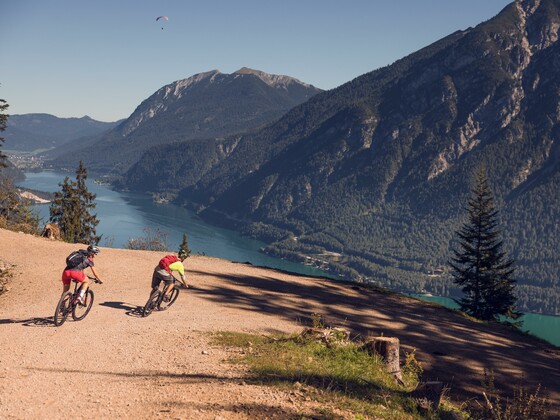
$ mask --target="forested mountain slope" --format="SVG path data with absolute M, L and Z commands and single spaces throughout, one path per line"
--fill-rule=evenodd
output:
M 560 166 L 559 162 L 560 108 L 560 49 L 558 38 L 560 0 L 520 1 L 510 4 L 500 14 L 474 28 L 455 33 L 387 67 L 368 73 L 338 88 L 316 96 L 257 133 L 227 138 L 219 144 L 225 155 L 207 168 L 200 180 L 182 191 L 179 202 L 197 203 L 204 216 L 232 225 L 271 243 L 268 252 L 300 260 L 310 256 L 319 264 L 327 264 L 347 277 L 372 279 L 393 287 L 448 294 L 450 281 L 444 276 L 427 275 L 447 262 L 454 231 L 463 219 L 473 171 L 483 163 L 487 168 L 500 208 L 507 250 L 517 261 L 521 309 L 560 313 L 560 264 L 555 254 L 560 238 Z

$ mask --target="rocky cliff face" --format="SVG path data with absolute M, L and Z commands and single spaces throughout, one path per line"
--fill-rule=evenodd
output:
M 208 72 L 200 73 L 189 78 L 177 81 L 171 84 L 164 86 L 140 104 L 133 113 L 122 126 L 122 135 L 127 136 L 135 130 L 145 122 L 159 114 L 165 112 L 175 103 L 183 97 L 183 95 L 188 95 L 189 89 L 204 81 L 210 83 L 214 82 L 215 78 L 221 74 L 218 70 Z

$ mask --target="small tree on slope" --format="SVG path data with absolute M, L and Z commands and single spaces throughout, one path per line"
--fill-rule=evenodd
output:
M 70 181 L 67 176 L 60 185 L 62 190 L 54 193 L 54 198 L 50 207 L 50 221 L 57 224 L 60 228 L 63 239 L 68 242 L 77 243 L 98 243 L 100 239 L 96 234 L 95 228 L 99 222 L 96 216 L 89 212 L 97 207 L 94 202 L 96 195 L 89 192 L 85 183 L 87 176 L 87 171 L 80 160 L 79 168 L 76 171 L 76 181 Z
M 8 116 L 5 112 L 9 106 L 5 100 L 4 99 L 0 99 L 0 132 L 3 132 L 6 128 L 7 126 Z M 0 168 L 5 167 L 6 165 L 5 161 L 7 157 L 0 151 Z M 4 141 L 4 137 L 0 137 L 0 147 Z
M 514 309 L 517 299 L 514 293 L 516 281 L 512 279 L 514 261 L 508 258 L 502 250 L 503 243 L 499 228 L 498 211 L 495 207 L 485 168 L 481 168 L 476 175 L 471 197 L 468 202 L 468 220 L 456 234 L 459 239 L 459 250 L 453 249 L 454 255 L 449 263 L 452 269 L 453 281 L 462 288 L 464 295 L 458 302 L 461 306 L 461 310 L 478 319 L 485 320 L 497 320 L 501 314 L 515 319 L 522 315 Z

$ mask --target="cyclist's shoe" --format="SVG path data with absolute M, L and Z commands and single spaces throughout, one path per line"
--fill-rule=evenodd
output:
M 80 296 L 76 299 L 76 301 L 77 303 L 82 306 L 86 306 L 85 305 L 84 297 Z
M 170 295 L 166 295 L 165 297 L 164 295 L 163 301 L 165 302 L 169 302 L 171 300 L 171 296 Z

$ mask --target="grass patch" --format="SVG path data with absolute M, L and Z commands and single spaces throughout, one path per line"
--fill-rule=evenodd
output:
M 428 418 L 441 419 L 449 418 L 449 409 L 443 405 L 435 412 L 426 413 L 419 408 L 417 400 L 409 395 L 419 383 L 421 371 L 413 355 L 407 355 L 403 369 L 403 380 L 400 384 L 386 370 L 383 360 L 378 356 L 373 356 L 363 349 L 363 343 L 347 341 L 344 334 L 333 333 L 330 339 L 318 339 L 310 334 L 290 335 L 264 336 L 232 332 L 218 332 L 213 337 L 214 344 L 240 348 L 240 355 L 233 362 L 249 365 L 253 383 L 280 387 L 292 391 L 301 398 L 315 400 L 323 405 L 322 413 L 317 413 L 318 418 L 339 418 L 334 414 L 338 409 L 350 413 L 355 418 L 412 419 Z

